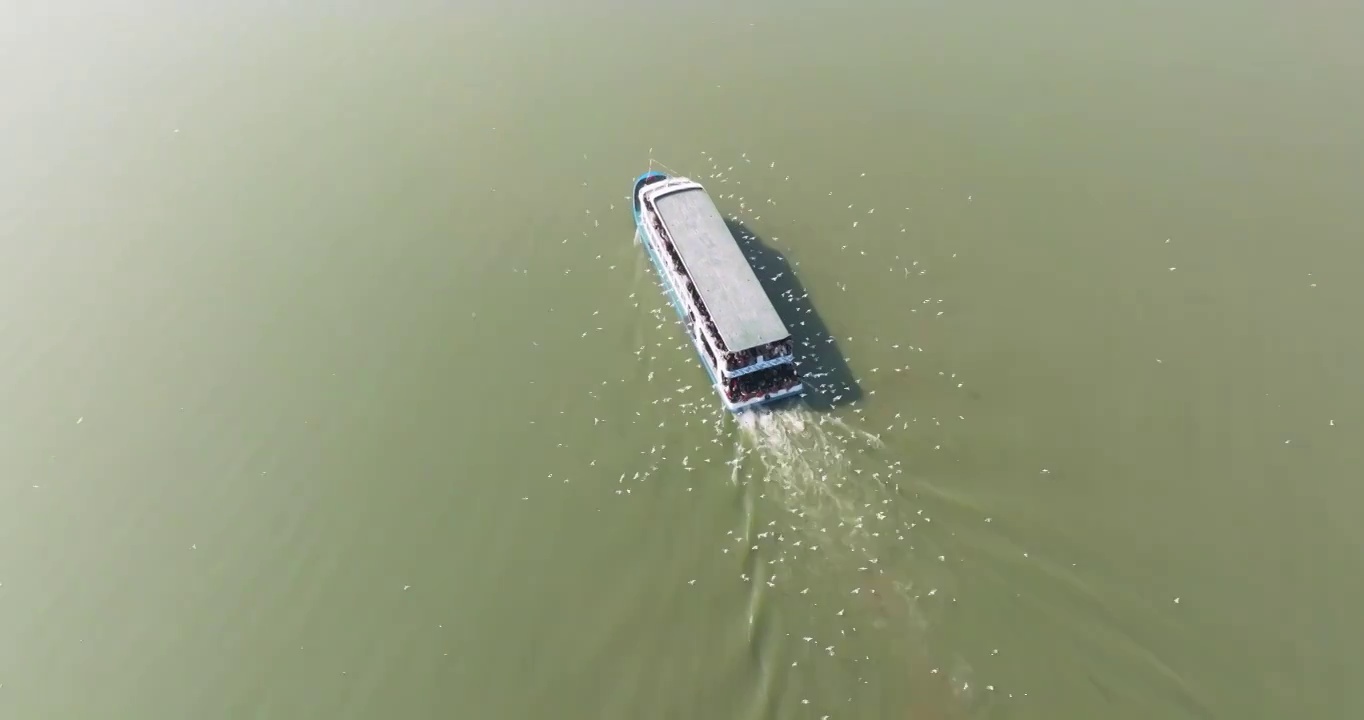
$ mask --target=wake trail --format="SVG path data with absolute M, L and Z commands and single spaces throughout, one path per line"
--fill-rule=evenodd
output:
M 850 550 L 856 550 L 870 530 L 864 518 L 868 506 L 889 501 L 888 473 L 867 470 L 875 459 L 867 453 L 884 447 L 879 437 L 851 426 L 832 416 L 823 416 L 804 408 L 790 408 L 774 411 L 761 410 L 742 414 L 738 419 L 739 429 L 733 480 L 738 481 L 744 460 L 751 459 L 757 472 L 747 476 L 756 482 L 754 489 L 776 502 L 800 524 L 814 531 L 832 533 L 831 528 L 842 530 L 834 534 L 837 542 Z
M 945 658 L 941 672 L 929 648 L 934 606 L 946 599 L 937 589 L 946 578 L 935 557 L 918 557 L 910 531 L 926 520 L 899 491 L 903 463 L 885 458 L 882 438 L 836 418 L 801 406 L 772 410 L 760 409 L 739 414 L 730 481 L 745 488 L 746 543 L 750 550 L 770 555 L 768 563 L 749 557 L 762 574 L 776 571 L 764 585 L 817 588 L 824 596 L 853 594 L 875 618 L 874 627 L 897 628 L 895 644 L 902 649 L 912 648 L 913 676 L 943 680 L 962 701 L 972 669 L 960 656 Z M 775 520 L 757 518 L 764 509 L 779 513 Z

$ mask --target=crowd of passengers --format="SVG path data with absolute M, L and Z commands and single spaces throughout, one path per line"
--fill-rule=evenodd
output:
M 757 362 L 759 357 L 770 359 L 791 354 L 791 344 L 789 340 L 782 340 L 755 348 L 728 353 L 726 359 L 729 366 L 733 368 L 741 368 Z
M 797 377 L 793 366 L 786 365 L 773 372 L 764 371 L 729 379 L 726 384 L 727 394 L 731 402 L 744 402 L 776 392 L 787 389 L 797 382 Z

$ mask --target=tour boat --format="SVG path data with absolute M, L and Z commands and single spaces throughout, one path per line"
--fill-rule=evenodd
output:
M 639 243 L 644 245 L 685 328 L 726 409 L 735 412 L 803 393 L 803 385 L 794 365 L 794 346 L 791 336 L 715 204 L 702 185 L 690 179 L 653 171 L 641 175 L 634 182 L 633 209 Z

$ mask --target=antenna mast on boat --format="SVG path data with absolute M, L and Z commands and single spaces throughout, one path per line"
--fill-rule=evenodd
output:
M 675 177 L 686 177 L 681 173 L 679 173 L 661 162 L 651 157 L 650 156 L 648 163 L 648 168 L 652 173 L 657 167 Z

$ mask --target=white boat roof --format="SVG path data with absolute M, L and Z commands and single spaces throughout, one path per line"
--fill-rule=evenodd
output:
M 714 203 L 701 185 L 684 178 L 673 178 L 645 189 L 644 196 L 652 201 L 722 340 L 730 351 L 747 349 L 788 338 L 790 334 Z

